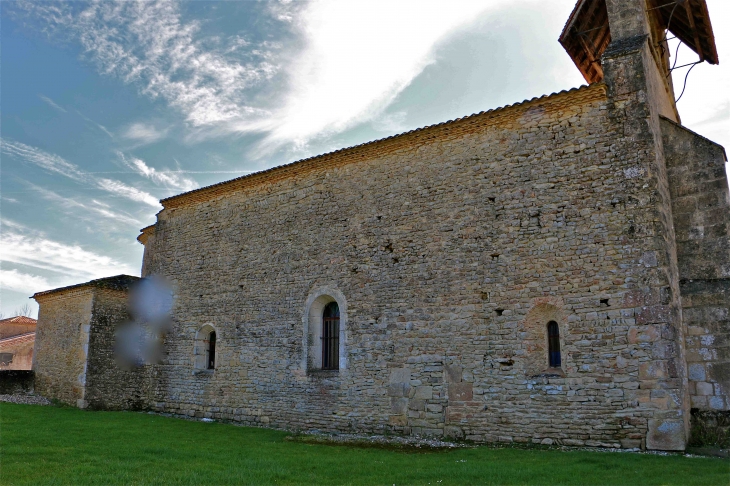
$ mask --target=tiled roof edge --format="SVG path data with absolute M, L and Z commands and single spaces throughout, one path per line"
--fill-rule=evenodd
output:
M 131 276 L 122 274 L 115 276 L 97 279 L 82 283 L 35 293 L 31 298 L 36 299 L 37 297 L 41 297 L 52 294 L 73 289 L 78 289 L 89 286 L 99 288 L 109 288 L 119 290 L 127 289 L 130 283 L 140 280 L 140 277 Z
M 165 206 L 165 202 L 170 202 L 196 194 L 246 179 L 277 171 L 285 168 L 342 153 L 356 149 L 366 147 L 406 136 L 406 135 L 441 127 L 487 114 L 492 114 L 512 108 L 519 107 L 533 102 L 540 101 L 566 94 L 586 90 L 599 85 L 603 83 L 596 83 L 589 85 L 582 85 L 578 87 L 524 100 L 520 102 L 499 107 L 436 124 L 426 126 L 379 139 L 321 154 L 245 175 L 237 178 L 231 179 L 159 200 Z
M 18 335 L 6 337 L 7 338 L 0 339 L 0 345 L 6 344 L 10 344 L 12 341 L 17 340 L 21 340 L 33 337 L 34 338 L 36 333 L 37 332 L 34 331 L 30 332 Z

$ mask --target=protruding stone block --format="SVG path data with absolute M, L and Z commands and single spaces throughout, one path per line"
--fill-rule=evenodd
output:
M 680 420 L 672 419 L 660 420 L 662 419 L 650 419 L 648 422 L 648 428 L 646 444 L 648 449 L 653 450 L 678 451 L 683 451 L 686 446 L 686 440 L 684 422 Z

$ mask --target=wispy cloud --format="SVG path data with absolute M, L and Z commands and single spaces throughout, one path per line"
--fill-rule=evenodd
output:
M 276 74 L 277 68 L 267 60 L 264 52 L 254 56 L 248 61 L 232 61 L 225 56 L 225 48 L 218 51 L 206 49 L 204 43 L 195 39 L 200 27 L 196 21 L 184 23 L 177 2 L 160 1 L 156 2 L 93 2 L 80 9 L 71 4 L 24 2 L 21 7 L 45 19 L 47 29 L 69 35 L 79 41 L 89 57 L 93 59 L 102 73 L 117 76 L 126 82 L 137 84 L 143 93 L 155 98 L 160 97 L 184 113 L 188 122 L 194 126 L 215 124 L 250 115 L 258 110 L 244 103 L 244 91 Z
M 504 4 L 507 0 L 400 0 L 396 2 L 385 0 L 319 0 L 306 3 L 286 1 L 272 2 L 263 10 L 286 31 L 289 45 L 268 41 L 253 46 L 244 36 L 234 36 L 226 44 L 217 38 L 203 38 L 199 22 L 184 20 L 177 2 L 93 2 L 77 9 L 71 4 L 24 2 L 22 7 L 44 19 L 47 30 L 63 33 L 78 41 L 101 72 L 138 86 L 143 94 L 161 99 L 182 112 L 190 130 L 188 141 L 195 141 L 231 133 L 264 133 L 265 139 L 258 149 L 274 148 L 284 144 L 306 145 L 313 138 L 340 132 L 356 124 L 376 119 L 384 110 L 433 60 L 434 47 L 459 26 L 471 21 L 485 10 Z M 126 133 L 133 138 L 152 140 L 159 134 L 140 126 L 130 128 Z M 256 98 L 263 87 L 266 95 Z
M 97 180 L 97 186 L 106 191 L 126 198 L 135 201 L 141 202 L 149 205 L 153 207 L 160 207 L 159 200 L 150 194 L 125 184 L 119 181 L 103 178 Z
M 3 138 L 0 142 L 0 149 L 5 154 L 33 164 L 49 172 L 56 173 L 80 182 L 87 179 L 87 175 L 75 165 L 69 162 L 57 155 L 46 152 L 38 148 L 34 147 L 18 142 L 9 141 Z
M 123 136 L 128 139 L 146 144 L 152 143 L 163 139 L 167 135 L 168 129 L 159 129 L 152 125 L 139 122 L 129 125 L 123 133 Z
M 133 268 L 110 257 L 89 251 L 78 245 L 69 245 L 48 239 L 42 234 L 28 234 L 17 228 L 4 228 L 0 238 L 0 248 L 3 262 L 24 265 L 60 274 L 65 280 L 76 281 L 80 279 L 91 279 L 124 273 L 133 274 L 137 273 Z
M 53 288 L 46 278 L 31 274 L 23 273 L 15 269 L 6 270 L 0 268 L 0 287 L 4 290 L 9 290 L 31 294 L 39 291 L 48 290 Z
M 127 165 L 139 174 L 151 180 L 159 185 L 184 191 L 189 191 L 200 186 L 193 180 L 180 175 L 183 171 L 176 171 L 158 170 L 153 167 L 148 166 L 143 160 L 135 157 L 125 157 L 123 153 L 119 153 L 120 156 L 126 165 Z
M 158 199 L 148 193 L 127 185 L 119 181 L 103 178 L 98 178 L 82 170 L 77 166 L 57 155 L 46 152 L 41 149 L 18 142 L 1 139 L 0 144 L 0 150 L 5 154 L 36 165 L 46 171 L 62 175 L 78 182 L 90 185 L 115 195 L 121 196 L 131 200 L 144 203 L 156 208 L 160 207 Z
M 53 100 L 46 96 L 39 94 L 39 98 L 46 103 L 55 109 L 61 112 L 66 113 L 67 113 L 67 110 L 63 108 L 53 101 Z
M 83 203 L 74 198 L 65 197 L 51 190 L 26 182 L 30 187 L 44 199 L 52 202 L 56 205 L 72 211 L 77 218 L 79 209 L 91 213 L 96 219 L 100 216 L 114 222 L 120 223 L 135 227 L 142 225 L 141 221 L 128 214 L 113 210 L 110 206 L 99 201 L 93 199 L 88 203 Z
M 108 130 L 104 125 L 102 125 L 88 117 L 76 109 L 76 113 L 83 119 L 105 133 L 106 134 L 111 138 L 113 139 L 114 137 L 113 133 Z

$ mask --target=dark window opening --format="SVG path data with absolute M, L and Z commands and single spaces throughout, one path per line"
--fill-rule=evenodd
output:
M 495 312 L 497 316 L 502 316 L 504 311 L 504 309 L 495 309 Z
M 323 313 L 322 342 L 322 370 L 339 370 L 339 328 L 340 314 L 337 302 L 331 302 L 325 306 Z
M 550 321 L 547 326 L 548 336 L 549 362 L 549 367 L 557 368 L 561 366 L 561 356 L 560 345 L 559 326 L 555 321 Z
M 605 298 L 607 299 L 600 299 L 600 305 L 602 306 L 606 306 L 606 307 L 610 306 L 609 299 Z
M 216 336 L 216 332 L 212 331 L 209 335 L 208 350 L 208 354 L 207 369 L 211 370 L 215 369 Z

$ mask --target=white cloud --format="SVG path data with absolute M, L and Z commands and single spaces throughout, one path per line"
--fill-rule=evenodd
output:
M 41 291 L 53 288 L 51 284 L 44 277 L 20 272 L 14 269 L 8 270 L 4 270 L 0 269 L 0 287 L 4 290 L 9 290 L 31 294 Z
M 266 144 L 277 144 L 293 141 L 302 145 L 315 136 L 340 132 L 357 123 L 375 118 L 433 59 L 432 55 L 435 45 L 458 26 L 473 20 L 476 16 L 501 2 L 468 1 L 400 0 L 396 2 L 385 0 L 342 1 L 336 0 L 321 0 L 310 3 L 295 23 L 303 35 L 305 48 L 296 58 L 288 72 L 291 85 L 283 106 L 269 122 Z
M 128 139 L 140 142 L 146 144 L 152 143 L 163 139 L 167 134 L 168 130 L 164 129 L 165 130 L 158 129 L 152 125 L 139 122 L 131 124 L 124 132 L 123 136 Z
M 62 196 L 51 190 L 26 182 L 32 188 L 41 195 L 44 199 L 54 202 L 55 204 L 64 208 L 72 210 L 74 215 L 78 216 L 79 209 L 92 213 L 96 217 L 101 216 L 109 220 L 136 227 L 140 227 L 143 223 L 137 219 L 125 213 L 112 210 L 110 206 L 97 200 L 92 199 L 91 203 L 84 204 L 76 199 Z
M 50 30 L 60 31 L 79 41 L 86 52 L 96 63 L 102 73 L 117 76 L 126 82 L 138 84 L 142 92 L 154 98 L 160 97 L 184 113 L 187 121 L 194 126 L 217 124 L 234 119 L 247 116 L 258 111 L 244 103 L 243 91 L 274 75 L 278 69 L 268 61 L 265 51 L 248 62 L 237 62 L 227 59 L 225 49 L 219 51 L 204 49 L 204 42 L 198 42 L 195 37 L 199 30 L 198 22 L 182 22 L 178 2 L 159 1 L 155 2 L 93 2 L 80 9 L 71 4 L 24 2 L 21 7 L 43 18 Z M 241 45 L 236 38 L 234 44 Z
M 84 119 L 84 120 L 93 125 L 113 139 L 114 135 L 104 126 L 86 116 L 77 110 L 76 109 L 76 113 Z
M 43 234 L 29 234 L 13 229 L 4 229 L 0 237 L 0 252 L 2 256 L 2 261 L 11 263 L 24 265 L 61 274 L 65 281 L 73 282 L 82 279 L 87 280 L 125 273 L 130 274 L 138 273 L 128 265 L 117 261 L 112 258 L 86 250 L 78 245 L 69 245 L 47 239 Z
M 371 121 L 371 124 L 375 130 L 392 134 L 400 132 L 405 130 L 407 126 L 406 126 L 405 122 L 407 114 L 405 111 L 398 111 L 390 114 L 382 113 Z
M 144 203 L 156 208 L 160 208 L 161 206 L 158 199 L 148 193 L 127 185 L 119 181 L 105 178 L 101 178 L 97 180 L 98 187 L 106 191 L 126 198 L 135 201 Z
M 149 166 L 142 160 L 134 157 L 127 158 L 123 154 L 119 153 L 120 156 L 125 163 L 136 172 L 145 177 L 160 185 L 184 191 L 189 191 L 200 186 L 193 180 L 180 175 L 181 171 L 161 171 Z
M 2 138 L 0 141 L 0 150 L 6 154 L 36 165 L 47 171 L 59 174 L 79 182 L 87 180 L 87 176 L 75 165 L 69 162 L 57 155 L 48 153 L 40 149 L 18 142 L 12 142 Z
M 183 113 L 191 131 L 188 140 L 195 141 L 223 134 L 262 132 L 267 134 L 263 147 L 273 147 L 292 142 L 303 146 L 314 137 L 340 132 L 358 123 L 377 118 L 394 98 L 431 62 L 434 46 L 449 34 L 487 9 L 497 7 L 507 0 L 400 0 L 396 2 L 385 0 L 316 0 L 308 3 L 287 1 L 271 2 L 266 10 L 271 17 L 296 34 L 288 48 L 282 51 L 280 43 L 269 41 L 253 46 L 242 36 L 229 37 L 229 45 L 223 46 L 218 38 L 201 38 L 199 23 L 183 21 L 177 2 L 95 2 L 76 10 L 69 4 L 26 2 L 24 8 L 43 18 L 50 30 L 63 32 L 78 41 L 102 72 L 139 86 L 141 92 L 153 98 L 161 98 Z M 285 74 L 288 81 L 285 93 L 256 100 L 254 91 L 280 73 Z M 132 126 L 126 135 L 142 140 L 152 140 L 160 134 L 146 126 Z
M 55 109 L 64 113 L 68 112 L 68 111 L 57 104 L 51 99 L 48 97 L 38 94 L 39 98 L 46 103 Z
M 2 139 L 0 143 L 0 150 L 6 154 L 34 164 L 47 171 L 63 175 L 78 182 L 94 186 L 109 193 L 127 198 L 131 200 L 144 203 L 156 208 L 160 208 L 159 200 L 150 194 L 125 184 L 119 181 L 103 178 L 98 178 L 83 171 L 77 166 L 57 155 L 48 153 L 38 148 L 18 142 L 13 142 Z

